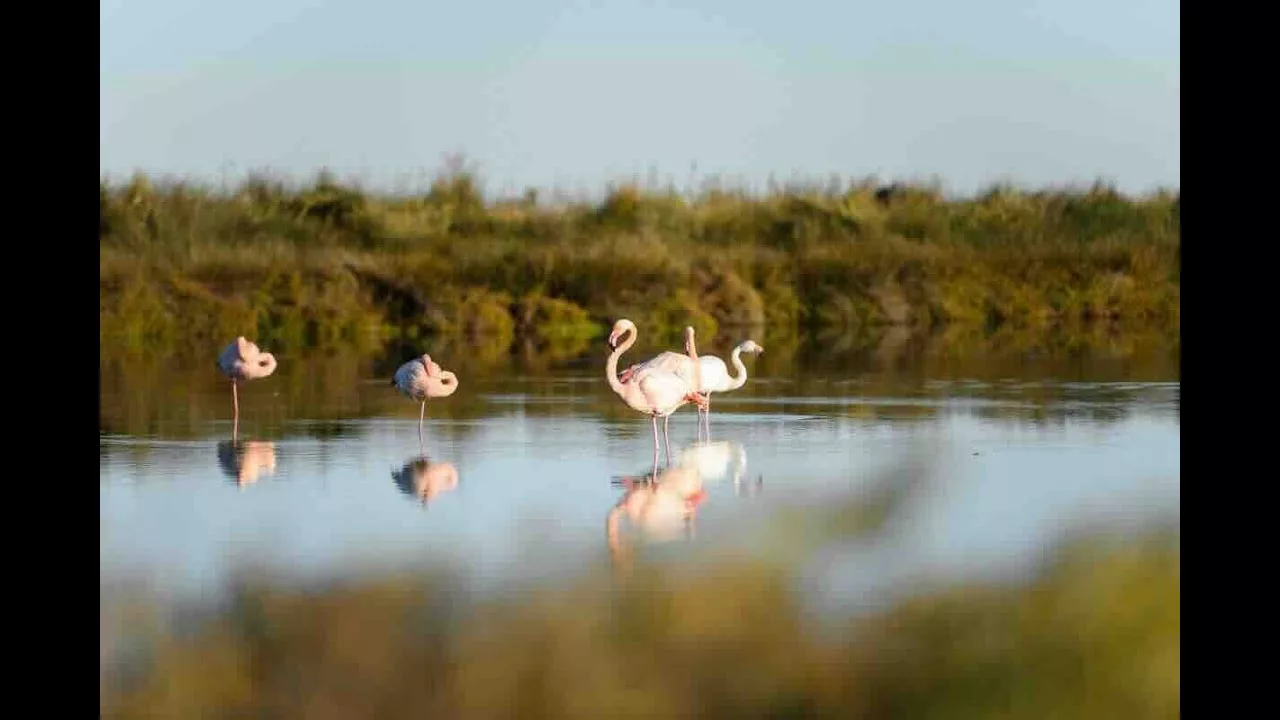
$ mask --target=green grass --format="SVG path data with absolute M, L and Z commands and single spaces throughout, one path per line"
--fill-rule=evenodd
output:
M 225 193 L 183 183 L 155 183 L 141 175 L 124 184 L 101 183 L 100 314 L 102 343 L 127 348 L 169 348 L 182 343 L 212 344 L 241 333 L 285 349 L 411 342 L 427 337 L 479 338 L 508 347 L 521 341 L 551 348 L 599 337 L 617 317 L 631 317 L 646 337 L 677 343 L 680 329 L 692 323 L 703 336 L 725 333 L 773 337 L 817 333 L 853 335 L 891 328 L 930 329 L 949 327 L 1045 329 L 1119 322 L 1177 333 L 1180 296 L 1180 207 L 1177 193 L 1130 199 L 1105 186 L 1037 191 L 1000 187 L 972 198 L 947 198 L 935 188 L 853 184 L 843 187 L 790 187 L 763 196 L 713 189 L 694 197 L 627 186 L 612 188 L 602 202 L 538 203 L 532 191 L 518 201 L 485 201 L 474 176 L 458 171 L 438 178 L 429 192 L 414 196 L 377 196 L 322 176 L 302 187 L 255 176 Z

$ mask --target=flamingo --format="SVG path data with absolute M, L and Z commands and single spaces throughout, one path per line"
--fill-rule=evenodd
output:
M 247 340 L 241 335 L 221 352 L 217 360 L 218 369 L 232 381 L 234 414 L 233 429 L 233 442 L 238 434 L 238 382 L 264 378 L 271 375 L 277 367 L 277 361 L 271 353 L 261 351 L 256 344 Z
M 699 434 L 701 430 L 705 410 L 705 418 L 708 441 L 710 436 L 709 421 L 710 392 L 723 392 L 737 389 L 743 386 L 747 379 L 747 371 L 741 360 L 741 353 L 762 353 L 764 349 L 752 340 L 746 340 L 735 347 L 731 354 L 731 361 L 739 373 L 737 377 L 731 377 L 724 361 L 717 357 L 708 355 L 698 356 L 694 348 L 694 328 L 686 327 L 686 356 L 669 351 L 661 353 L 648 361 L 631 366 L 620 375 L 620 380 L 625 383 L 633 373 L 641 369 L 658 369 L 675 373 L 691 381 L 696 378 L 696 388 L 706 399 L 706 405 L 699 404 Z
M 763 353 L 764 349 L 752 340 L 748 339 L 735 347 L 731 354 L 731 361 L 738 373 L 736 377 L 731 377 L 724 361 L 717 357 L 709 355 L 700 356 L 698 360 L 700 367 L 700 393 L 706 397 L 706 408 L 700 407 L 700 421 L 705 417 L 707 440 L 710 440 L 709 414 L 710 396 L 712 392 L 724 392 L 741 388 L 747 380 L 747 371 L 741 359 L 741 353 Z M 705 409 L 705 416 L 701 410 Z
M 628 374 L 626 383 L 618 378 L 617 369 L 619 357 L 634 344 L 637 337 L 637 329 L 634 323 L 625 317 L 616 322 L 607 341 L 613 349 L 606 362 L 606 376 L 612 390 L 632 409 L 651 416 L 653 424 L 654 450 L 654 466 L 656 471 L 658 452 L 657 418 L 663 417 L 668 464 L 671 456 L 667 425 L 670 415 L 687 402 L 693 402 L 700 405 L 706 402 L 696 391 L 696 382 L 690 382 L 676 373 L 660 369 L 641 367 Z M 695 349 L 687 342 L 686 346 L 692 355 Z M 619 338 L 627 334 L 627 339 L 619 345 Z M 687 338 L 692 339 L 691 328 L 686 331 Z
M 399 367 L 390 382 L 400 393 L 413 400 L 421 403 L 419 427 L 419 440 L 422 445 L 423 423 L 427 399 L 434 397 L 447 397 L 453 394 L 458 386 L 458 380 L 453 372 L 444 370 L 430 358 L 429 354 L 424 354 L 420 357 L 409 361 Z

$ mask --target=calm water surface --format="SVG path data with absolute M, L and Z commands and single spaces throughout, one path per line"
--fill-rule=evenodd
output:
M 406 563 L 447 562 L 462 570 L 478 587 L 492 588 L 581 567 L 620 548 L 765 552 L 777 536 L 763 531 L 771 510 L 815 513 L 840 499 L 875 491 L 881 471 L 907 460 L 928 460 L 934 472 L 871 540 L 846 546 L 808 572 L 816 588 L 856 602 L 873 602 L 934 579 L 996 575 L 1025 568 L 1066 531 L 1084 522 L 1122 532 L 1157 517 L 1178 519 L 1180 498 L 1179 384 L 1176 367 L 1136 370 L 1118 362 L 1086 361 L 1055 365 L 972 363 L 939 367 L 811 367 L 749 359 L 755 374 L 742 390 L 714 396 L 710 442 L 695 443 L 695 411 L 687 405 L 671 421 L 672 464 L 659 457 L 669 493 L 634 485 L 630 495 L 623 478 L 642 479 L 653 469 L 650 421 L 624 407 L 603 379 L 603 352 L 554 371 L 492 370 L 436 358 L 463 378 L 457 395 L 429 404 L 423 449 L 419 448 L 416 406 L 387 385 L 397 357 L 370 362 L 347 358 L 283 358 L 277 375 L 242 388 L 238 443 L 232 444 L 230 388 L 208 363 L 101 361 L 100 460 L 101 574 L 105 587 L 118 578 L 144 579 L 152 588 L 181 596 L 212 595 L 245 563 L 283 579 L 349 577 Z

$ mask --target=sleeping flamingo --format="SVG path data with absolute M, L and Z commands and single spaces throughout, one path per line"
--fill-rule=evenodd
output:
M 458 380 L 453 372 L 442 370 L 438 364 L 431 360 L 429 354 L 424 354 L 420 357 L 409 361 L 399 367 L 390 382 L 400 393 L 413 400 L 421 403 L 419 427 L 419 440 L 422 445 L 423 423 L 427 399 L 434 397 L 447 397 L 453 394 L 458 386 Z
M 676 373 L 654 368 L 640 368 L 628 374 L 627 382 L 620 380 L 617 374 L 619 356 L 633 345 L 637 336 L 637 329 L 634 323 L 624 317 L 616 322 L 608 339 L 609 345 L 614 348 L 606 363 L 606 376 L 611 388 L 630 408 L 651 416 L 653 424 L 654 450 L 654 464 L 656 473 L 658 450 L 657 418 L 662 417 L 664 421 L 668 464 L 671 456 L 667 425 L 670 415 L 687 402 L 694 402 L 700 406 L 706 402 L 696 391 L 696 384 L 688 381 Z M 619 338 L 625 334 L 628 338 L 619 345 Z M 694 348 L 687 343 L 687 349 L 693 354 Z
M 271 353 L 261 351 L 254 343 L 247 340 L 243 336 L 239 336 L 222 351 L 217 360 L 217 365 L 220 371 L 232 381 L 234 417 L 233 426 L 233 442 L 238 434 L 238 382 L 264 378 L 272 374 L 277 366 L 277 361 Z

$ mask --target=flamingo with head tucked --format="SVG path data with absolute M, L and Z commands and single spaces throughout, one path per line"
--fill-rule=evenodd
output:
M 617 320 L 607 341 L 613 349 L 606 362 L 606 376 L 610 386 L 628 406 L 651 417 L 653 426 L 655 473 L 659 448 L 658 443 L 657 418 L 663 417 L 668 463 L 671 456 L 667 425 L 670 415 L 687 402 L 693 402 L 700 405 L 706 402 L 696 391 L 696 381 L 690 382 L 676 373 L 657 368 L 641 367 L 628 374 L 625 383 L 618 377 L 617 368 L 619 356 L 633 345 L 637 336 L 637 328 L 633 322 L 626 318 Z M 618 339 L 627 334 L 627 339 L 620 344 Z M 687 349 L 694 353 L 693 347 L 687 343 Z
M 398 368 L 390 382 L 400 393 L 413 400 L 421 403 L 419 426 L 419 440 L 422 445 L 423 424 L 426 403 L 429 398 L 451 396 L 456 390 L 459 384 L 456 375 L 452 372 L 444 370 L 426 354 L 423 355 L 405 363 Z
M 264 378 L 271 375 L 277 367 L 277 361 L 271 353 L 262 351 L 252 342 L 240 335 L 222 351 L 217 360 L 218 369 L 232 381 L 234 417 L 233 426 L 233 441 L 238 433 L 238 382 Z

